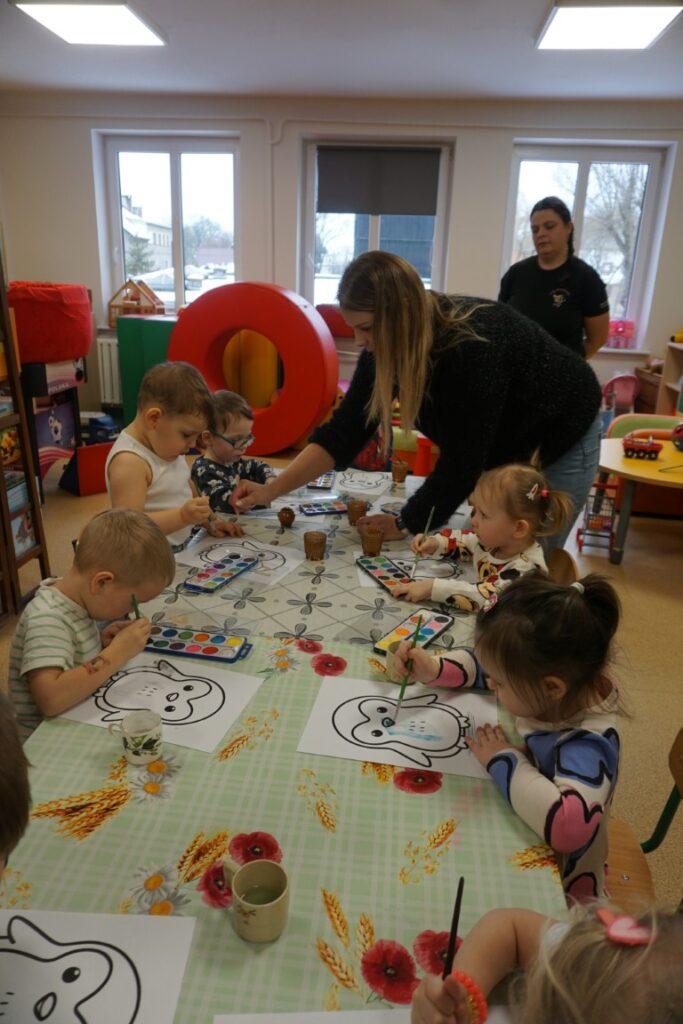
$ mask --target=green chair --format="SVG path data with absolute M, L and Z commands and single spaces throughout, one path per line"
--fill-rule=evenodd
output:
M 673 742 L 669 757 L 669 765 L 674 782 L 673 788 L 650 837 L 640 844 L 630 826 L 624 821 L 612 819 L 608 827 L 608 865 L 607 886 L 611 899 L 625 912 L 636 915 L 655 902 L 654 886 L 646 855 L 659 847 L 666 835 L 680 804 L 683 790 L 683 729 L 681 729 Z
M 628 413 L 616 417 L 609 423 L 606 436 L 618 438 L 623 437 L 631 431 L 643 429 L 671 429 L 680 421 L 680 417 L 642 413 Z

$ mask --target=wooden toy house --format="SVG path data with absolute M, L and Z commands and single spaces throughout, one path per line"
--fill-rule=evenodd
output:
M 133 315 L 157 315 L 165 313 L 165 306 L 150 286 L 141 280 L 137 281 L 128 279 L 114 295 L 108 304 L 109 318 L 109 327 L 115 328 L 117 320 L 120 316 Z

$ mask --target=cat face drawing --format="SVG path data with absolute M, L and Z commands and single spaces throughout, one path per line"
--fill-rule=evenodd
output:
M 142 708 L 148 708 L 158 713 L 165 725 L 180 725 L 191 724 L 208 719 L 217 713 L 225 702 L 225 693 L 219 684 L 212 679 L 185 674 L 165 660 L 161 659 L 151 665 L 132 667 L 115 673 L 108 682 L 95 693 L 95 704 L 104 713 L 102 722 L 120 721 L 128 712 Z
M 36 1021 L 51 1024 L 133 1024 L 138 1018 L 141 994 L 140 980 L 136 967 L 125 952 L 112 945 L 96 941 L 61 942 L 51 937 L 26 918 L 15 916 L 8 921 L 6 935 L 0 935 L 0 1016 L 10 1024 L 31 1024 Z
M 399 720 L 395 720 L 397 700 L 384 697 L 357 697 L 343 703 L 333 712 L 332 723 L 337 733 L 349 742 L 363 747 L 390 750 L 422 767 L 430 768 L 434 759 L 451 757 L 466 749 L 465 736 L 472 734 L 474 723 L 455 708 L 438 702 L 438 695 L 433 692 L 403 700 Z

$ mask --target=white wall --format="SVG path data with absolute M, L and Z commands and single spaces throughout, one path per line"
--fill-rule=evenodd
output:
M 103 240 L 98 236 L 97 203 L 101 202 L 95 170 L 98 131 L 221 131 L 239 136 L 238 226 L 242 277 L 299 289 L 299 238 L 304 143 L 309 138 L 407 138 L 454 142 L 455 158 L 451 187 L 446 284 L 449 291 L 490 296 L 497 294 L 513 141 L 517 138 L 648 140 L 683 143 L 683 103 L 551 103 L 431 101 L 380 101 L 106 95 L 7 92 L 0 95 L 0 218 L 4 231 L 10 278 L 76 281 L 92 288 L 96 314 L 101 323 L 106 319 L 106 302 L 121 282 L 110 283 L 101 271 Z M 674 166 L 670 201 L 662 233 L 660 262 L 653 293 L 645 347 L 654 354 L 661 354 L 670 333 L 683 327 L 680 275 L 683 228 L 683 163 L 678 156 Z M 594 361 L 600 378 L 633 365 L 634 357 L 614 353 Z

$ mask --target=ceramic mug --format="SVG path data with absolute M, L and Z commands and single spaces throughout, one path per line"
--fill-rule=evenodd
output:
M 135 765 L 144 765 L 160 758 L 162 738 L 162 722 L 160 714 L 148 709 L 141 709 L 133 711 L 125 716 L 122 721 L 109 724 L 108 728 L 111 734 L 121 736 L 124 751 L 124 755 L 129 763 Z
M 233 893 L 232 911 L 234 928 L 238 935 L 249 942 L 262 943 L 273 941 L 279 937 L 286 926 L 289 906 L 289 891 L 287 874 L 279 863 L 261 858 L 240 866 L 228 858 L 223 861 L 224 876 Z

